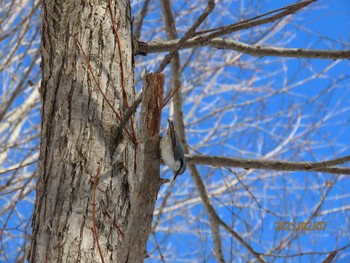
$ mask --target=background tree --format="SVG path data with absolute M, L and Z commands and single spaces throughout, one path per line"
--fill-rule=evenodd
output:
M 1 4 L 1 85 L 0 127 L 1 193 L 1 261 L 22 261 L 30 252 L 31 261 L 114 261 L 128 258 L 129 262 L 143 261 L 148 233 L 154 233 L 148 242 L 147 252 L 151 261 L 217 261 L 221 262 L 262 261 L 321 261 L 328 256 L 345 260 L 349 257 L 348 182 L 349 167 L 339 165 L 349 161 L 348 60 L 349 56 L 348 35 L 341 33 L 348 21 L 341 21 L 342 13 L 332 14 L 333 10 L 349 10 L 345 0 L 326 7 L 322 1 L 306 1 L 299 4 L 289 1 L 277 5 L 272 1 L 236 1 L 219 2 L 214 6 L 212 2 L 145 1 L 128 3 L 95 1 L 81 3 L 77 1 L 13 1 Z M 144 85 L 142 74 L 145 67 L 150 71 L 161 71 L 166 64 L 165 51 L 172 55 L 171 66 L 165 68 L 165 98 L 173 97 L 163 110 L 162 120 L 169 116 L 175 120 L 177 130 L 187 152 L 188 172 L 178 178 L 175 185 L 165 185 L 160 188 L 152 225 L 150 225 L 155 194 L 162 181 L 148 175 L 144 161 L 151 156 L 143 151 L 145 144 L 154 145 L 159 138 L 155 136 L 159 122 L 154 122 L 153 138 L 142 116 L 150 110 L 145 108 L 128 120 L 121 137 L 118 129 L 134 104 L 141 86 L 159 91 L 163 80 L 151 75 Z M 327 222 L 326 230 L 275 231 L 284 222 Z M 323 34 L 327 19 L 327 13 L 336 35 Z M 37 197 L 33 220 L 33 233 L 30 227 L 35 185 Z M 39 89 L 42 103 L 42 125 L 39 126 Z M 42 45 L 41 72 L 38 66 L 40 58 L 39 42 L 40 36 Z M 39 36 L 39 8 L 41 4 L 42 31 Z M 158 162 L 155 158 L 150 168 L 157 174 Z M 166 177 L 167 167 L 162 167 L 161 177 Z M 41 149 L 39 158 L 39 133 L 41 129 Z M 134 39 L 132 43 L 131 24 L 133 20 Z

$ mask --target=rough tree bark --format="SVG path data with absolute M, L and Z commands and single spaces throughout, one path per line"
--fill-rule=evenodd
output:
M 131 135 L 117 136 L 119 120 L 117 116 L 121 119 L 135 98 L 133 69 L 132 32 L 129 0 L 111 1 L 43 0 L 42 5 L 42 116 L 40 162 L 37 174 L 37 195 L 33 220 L 33 232 L 30 253 L 28 257 L 30 262 L 142 262 L 146 255 L 145 248 L 150 229 L 155 200 L 161 182 L 159 178 L 159 158 L 154 152 L 158 152 L 159 134 L 159 120 L 152 124 L 153 138 L 153 165 L 147 178 L 140 166 L 146 161 L 144 157 L 145 145 L 142 140 L 138 145 L 132 140 L 136 138 L 131 122 L 125 127 Z M 119 42 L 113 29 L 109 3 L 111 5 L 119 38 Z M 92 218 L 93 206 L 96 210 L 94 224 Z M 162 87 L 164 79 L 157 77 Z M 138 211 L 143 204 L 146 209 Z M 141 131 L 138 136 L 144 140 Z M 95 179 L 99 174 L 99 184 Z M 95 226 L 98 237 L 93 231 Z M 106 99 L 113 105 L 114 111 Z M 150 184 L 144 185 L 145 180 Z M 102 91 L 97 90 L 99 85 Z

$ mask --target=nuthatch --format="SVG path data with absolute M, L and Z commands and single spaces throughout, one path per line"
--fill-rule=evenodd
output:
M 174 124 L 171 120 L 167 119 L 168 123 L 168 129 L 164 137 L 161 138 L 160 145 L 160 151 L 162 159 L 169 168 L 173 171 L 175 175 L 173 180 L 175 180 L 177 175 L 185 173 L 186 168 L 186 164 L 183 149 L 175 130 Z

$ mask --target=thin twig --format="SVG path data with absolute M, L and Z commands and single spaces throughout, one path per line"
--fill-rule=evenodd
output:
M 281 8 L 274 10 L 247 20 L 238 22 L 234 24 L 213 29 L 205 31 L 200 32 L 196 33 L 200 35 L 211 31 L 215 31 L 215 32 L 207 35 L 198 37 L 197 41 L 203 42 L 220 36 L 229 34 L 238 31 L 255 27 L 264 24 L 273 22 L 286 16 L 292 14 L 301 9 L 316 1 L 317 0 L 310 0 L 298 3 Z M 258 19 L 260 18 L 277 12 L 281 12 L 274 15 L 266 18 Z
M 105 211 L 105 215 L 111 220 L 113 224 L 117 229 L 123 238 L 124 238 L 125 234 L 124 233 L 120 227 L 115 221 L 112 217 L 107 209 Z
M 199 195 L 201 199 L 207 213 L 210 219 L 210 221 L 223 226 L 231 235 L 253 255 L 256 259 L 257 260 L 262 263 L 266 261 L 261 257 L 261 254 L 257 252 L 237 233 L 223 221 L 221 219 L 217 214 L 213 206 L 206 188 L 197 168 L 194 164 L 189 164 L 188 167 L 198 190 Z
M 128 97 L 126 92 L 125 81 L 125 72 L 122 54 L 122 48 L 123 48 L 121 43 L 116 25 L 114 17 L 114 13 L 112 9 L 112 5 L 111 0 L 109 0 L 109 9 L 112 22 L 113 30 L 118 43 L 118 48 L 120 61 L 121 75 L 121 83 L 124 101 L 127 108 L 129 108 L 129 104 Z M 137 139 L 136 136 L 136 132 L 134 126 L 134 121 L 132 117 L 131 118 L 131 125 L 132 133 L 134 140 L 133 139 L 134 143 Z
M 159 245 L 156 239 L 155 233 L 153 232 L 152 231 L 152 235 L 153 237 L 155 242 L 156 248 L 160 256 L 162 262 L 165 263 L 166 263 L 166 262 L 162 253 Z
M 279 244 L 277 244 L 267 253 L 270 253 L 276 251 L 282 251 L 283 247 L 286 248 L 290 247 L 290 246 L 294 240 L 296 240 L 301 233 L 302 232 L 296 232 L 292 231 L 289 233 L 279 241 Z M 332 187 L 328 187 L 316 206 L 315 209 L 309 217 L 305 219 L 305 223 L 306 222 L 310 221 L 318 215 L 321 209 L 321 208 L 325 201 L 327 196 L 328 196 L 332 189 Z M 333 185 L 338 181 L 339 177 L 340 176 L 336 176 L 333 181 L 332 185 Z
M 85 52 L 83 49 L 81 44 L 78 39 L 75 39 L 76 43 L 80 49 L 84 57 L 86 63 L 88 67 L 90 75 L 91 75 L 95 83 L 97 88 L 102 95 L 104 99 L 109 106 L 112 110 L 119 121 L 122 121 L 120 116 L 115 109 L 102 90 L 102 89 L 94 74 L 91 66 L 89 62 Z M 126 128 L 124 126 L 124 129 L 131 140 L 134 142 L 134 139 Z
M 158 225 L 161 217 L 163 213 L 165 207 L 167 203 L 167 201 L 170 196 L 175 185 L 175 180 L 171 180 L 170 186 L 169 186 L 165 195 L 159 208 L 159 211 L 152 227 L 152 232 L 155 232 Z
M 216 215 L 217 219 L 224 228 L 242 245 L 247 248 L 250 252 L 255 258 L 258 261 L 262 263 L 266 262 L 265 261 L 262 257 L 264 255 L 255 251 L 242 237 L 229 226 L 223 221 L 222 221 L 220 217 L 217 216 L 217 213 Z
M 238 181 L 243 187 L 254 201 L 257 205 L 259 209 L 261 220 L 263 221 L 264 218 L 263 217 L 262 210 L 266 211 L 266 209 L 262 207 L 257 199 L 250 190 L 246 184 L 242 181 L 237 173 L 231 169 L 227 169 L 232 173 L 233 173 Z M 262 228 L 262 233 L 264 229 L 264 224 L 261 224 Z
M 134 36 L 136 40 L 139 40 L 141 35 L 141 30 L 143 23 L 143 21 L 147 13 L 148 9 L 148 7 L 150 0 L 145 0 L 143 6 L 139 15 L 138 16 L 136 24 L 137 25 L 135 31 Z
M 178 85 L 178 87 L 172 91 L 172 92 L 169 97 L 164 101 L 166 102 L 163 102 L 162 109 L 164 108 L 171 99 L 181 87 L 181 85 Z
M 326 255 L 341 251 L 346 249 L 350 248 L 350 244 L 347 245 L 333 251 L 325 251 L 327 252 L 320 251 L 316 251 L 304 252 L 293 254 L 284 255 L 280 253 L 276 254 L 272 253 L 267 253 L 262 255 L 269 257 L 284 258 L 288 258 L 304 256 L 311 255 Z M 324 263 L 328 261 L 326 261 L 321 262 Z
M 215 1 L 213 0 L 208 0 L 208 3 L 204 11 L 200 16 L 190 28 L 176 45 L 173 50 L 166 55 L 156 71 L 156 73 L 158 73 L 162 72 L 169 63 L 173 55 L 184 45 L 186 41 L 192 37 L 195 33 L 195 31 L 207 17 L 214 9 L 215 5 Z
M 122 132 L 129 120 L 135 113 L 137 110 L 137 109 L 141 102 L 142 98 L 142 91 L 141 93 L 138 97 L 134 102 L 132 106 L 128 108 L 127 112 L 126 113 L 123 117 L 123 118 L 119 124 L 119 125 L 116 131 L 117 137 L 117 139 Z M 137 145 L 137 138 L 135 137 L 133 141 L 135 146 Z
M 25 159 L 19 164 L 17 165 L 19 166 L 8 168 L 10 169 L 2 168 L 0 171 L 0 175 L 11 172 L 16 171 L 21 168 L 28 166 L 29 166 L 38 162 L 38 160 L 33 161 L 26 163 L 23 162 L 27 159 Z M 0 187 L 0 189 L 0 193 L 2 188 L 1 187 L 5 187 L 7 185 L 5 184 Z
M 97 232 L 96 223 L 96 199 L 95 201 L 96 195 L 96 189 L 98 184 L 99 178 L 100 167 L 100 163 L 99 163 L 97 168 L 96 175 L 94 181 L 93 190 L 93 194 L 92 213 L 92 217 L 93 231 L 98 250 L 101 258 L 101 260 L 103 263 L 105 262 L 99 242 L 99 237 Z
M 106 96 L 102 90 L 102 89 L 94 74 L 93 70 L 90 64 L 86 54 L 79 40 L 77 39 L 75 39 L 77 44 L 81 51 L 84 57 L 86 63 L 88 67 L 90 73 L 99 91 L 102 95 L 104 99 L 112 110 L 116 116 L 119 121 L 121 121 L 120 115 L 118 113 L 114 108 L 113 106 Z
M 118 32 L 114 18 L 114 13 L 113 13 L 111 0 L 109 0 L 109 4 L 108 5 L 112 22 L 113 31 L 116 39 L 118 43 L 118 48 L 120 61 L 119 61 L 121 69 L 121 83 L 123 95 L 125 103 L 125 104 L 128 108 L 129 106 L 127 95 L 125 88 L 125 83 L 124 66 L 122 54 L 122 47 Z

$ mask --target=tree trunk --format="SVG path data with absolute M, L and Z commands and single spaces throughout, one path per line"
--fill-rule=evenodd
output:
M 42 99 L 42 116 L 40 158 L 37 176 L 35 211 L 33 217 L 33 230 L 29 262 L 142 262 L 146 255 L 145 247 L 148 238 L 155 198 L 159 187 L 148 196 L 141 196 L 144 203 L 148 204 L 148 210 L 138 214 L 147 217 L 147 220 L 139 220 L 138 237 L 130 229 L 135 216 L 134 210 L 140 206 L 137 196 L 149 189 L 138 190 L 142 181 L 138 173 L 141 169 L 135 165 L 135 158 L 142 164 L 143 154 L 132 139 L 134 135 L 131 120 L 126 128 L 132 136 L 117 136 L 118 121 L 117 113 L 121 118 L 135 98 L 132 43 L 132 32 L 129 0 L 113 1 L 112 6 L 119 42 L 114 32 L 108 1 L 44 0 L 42 4 L 42 77 L 41 91 Z M 159 178 L 159 159 L 158 164 L 158 174 L 153 178 Z M 107 100 L 113 105 L 114 113 Z M 131 240 L 136 239 L 141 240 L 135 243 Z M 122 58 L 118 55 L 121 50 Z

